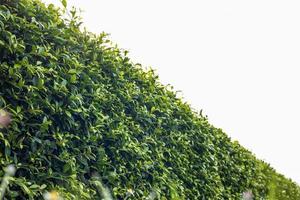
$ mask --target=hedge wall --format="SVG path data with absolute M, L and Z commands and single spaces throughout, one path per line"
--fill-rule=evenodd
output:
M 5 199 L 42 199 L 42 194 L 46 191 L 56 190 L 64 199 L 100 199 L 106 186 L 114 199 L 170 199 L 174 200 L 189 199 L 241 199 L 243 192 L 251 191 L 255 199 L 300 199 L 300 188 L 293 182 L 278 174 L 267 164 L 255 158 L 251 153 L 229 138 L 225 133 L 209 124 L 207 118 L 196 113 L 169 88 L 160 84 L 157 77 L 152 70 L 145 70 L 138 64 L 132 63 L 127 56 L 127 52 L 118 48 L 109 41 L 104 33 L 97 36 L 85 31 L 80 31 L 80 19 L 72 10 L 68 19 L 64 19 L 62 11 L 51 5 L 47 6 L 36 0 L 18 0 L 7 1 L 1 0 L 0 11 L 0 108 L 5 109 L 12 114 L 13 121 L 9 127 L 0 130 L 0 178 L 4 175 L 3 167 L 13 163 L 17 168 L 16 174 L 11 180 Z

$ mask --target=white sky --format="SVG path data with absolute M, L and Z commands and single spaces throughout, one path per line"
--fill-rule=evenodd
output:
M 300 1 L 292 0 L 254 0 L 250 1 L 240 0 L 212 0 L 208 1 L 198 0 L 109 0 L 69 0 L 68 4 L 84 9 L 82 15 L 85 26 L 94 33 L 106 32 L 111 34 L 111 39 L 121 47 L 130 51 L 130 56 L 134 61 L 156 69 L 162 83 L 174 85 L 175 90 L 180 90 L 187 101 L 197 110 L 203 109 L 212 124 L 223 129 L 228 135 L 256 154 L 260 158 L 268 162 L 281 173 L 300 183 L 300 159 L 298 155 L 300 151 L 300 123 L 299 119 L 300 111 L 300 25 Z M 60 2 L 57 0 L 42 0 L 46 2 Z

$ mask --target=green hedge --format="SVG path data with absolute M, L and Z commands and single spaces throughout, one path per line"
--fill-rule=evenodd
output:
M 13 121 L 9 128 L 0 130 L 0 164 L 2 168 L 12 163 L 17 167 L 16 176 L 11 180 L 6 199 L 42 199 L 42 194 L 46 191 L 56 190 L 66 199 L 99 199 L 104 185 L 109 189 L 114 199 L 148 199 L 153 196 L 157 199 L 241 199 L 242 193 L 251 190 L 256 199 L 300 199 L 299 187 L 293 182 L 278 174 L 268 165 L 257 159 L 248 151 L 235 142 L 231 141 L 225 133 L 209 124 L 207 118 L 194 112 L 188 104 L 179 99 L 171 89 L 160 84 L 157 77 L 152 70 L 145 71 L 140 65 L 131 62 L 126 51 L 120 49 L 110 42 L 104 33 L 98 36 L 79 29 L 80 21 L 75 12 L 71 11 L 69 19 L 63 19 L 62 12 L 52 5 L 46 6 L 41 2 L 33 0 L 1 1 L 0 10 L 0 107 L 12 113 Z M 0 177 L 5 173 L 1 168 Z

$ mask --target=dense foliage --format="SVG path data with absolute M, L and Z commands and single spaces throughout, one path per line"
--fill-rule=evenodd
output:
M 207 118 L 196 113 L 169 88 L 161 85 L 152 70 L 145 70 L 138 64 L 133 64 L 127 56 L 127 52 L 119 49 L 108 40 L 105 34 L 97 36 L 79 29 L 80 23 L 75 12 L 70 11 L 70 18 L 64 20 L 60 11 L 52 5 L 46 7 L 43 3 L 33 0 L 1 1 L 0 10 L 0 107 L 12 113 L 13 121 L 10 127 L 0 130 L 0 164 L 2 168 L 13 163 L 17 168 L 16 176 L 11 179 L 9 188 L 6 194 L 6 199 L 40 199 L 45 191 L 56 190 L 66 199 L 98 199 L 104 184 L 110 190 L 114 199 L 171 199 L 175 200 L 188 199 L 241 199 L 242 192 L 251 191 L 256 199 L 300 199 L 300 189 L 295 183 L 276 173 L 270 166 L 259 160 L 236 142 L 232 142 L 225 133 L 209 124 Z M 0 178 L 5 173 L 0 169 Z

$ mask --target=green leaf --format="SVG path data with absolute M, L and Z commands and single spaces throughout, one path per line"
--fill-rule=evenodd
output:
M 46 184 L 42 184 L 40 187 L 41 190 L 45 189 L 47 186 Z
M 68 7 L 67 6 L 67 0 L 61 0 L 61 2 L 64 8 Z
M 42 89 L 44 85 L 44 80 L 42 78 L 38 78 L 37 87 L 40 89 Z
M 77 70 L 75 69 L 71 69 L 67 72 L 70 74 L 76 74 L 77 72 Z
M 70 76 L 70 81 L 71 83 L 75 83 L 77 78 L 76 75 L 77 74 L 74 74 Z

